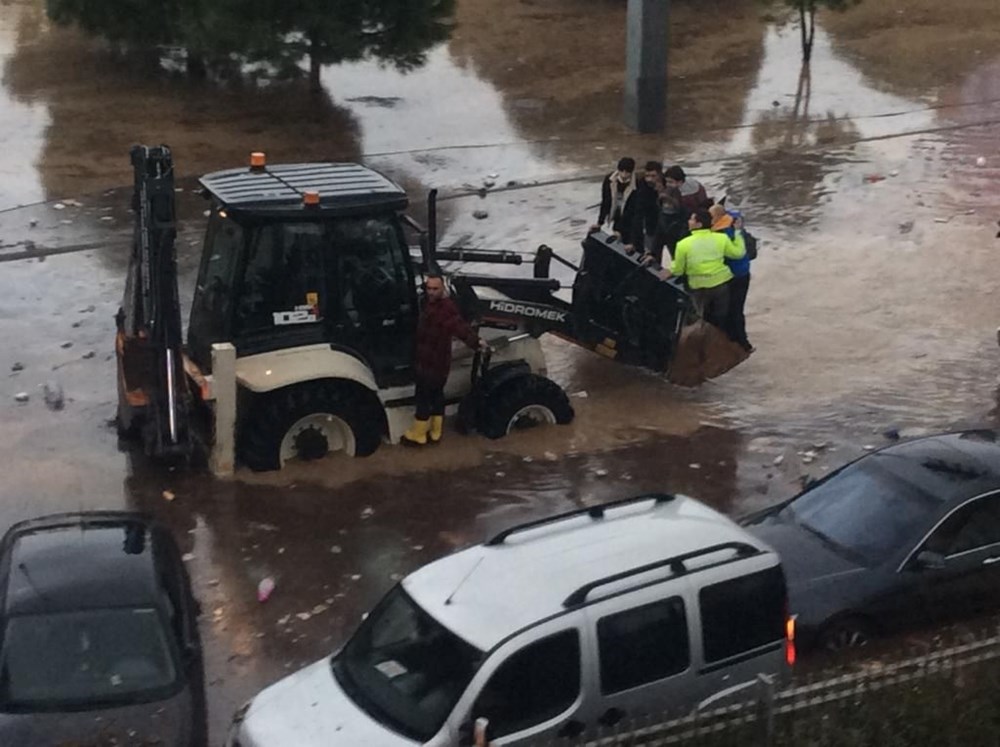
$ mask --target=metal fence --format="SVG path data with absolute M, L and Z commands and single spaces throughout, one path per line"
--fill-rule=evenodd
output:
M 615 726 L 586 733 L 572 744 L 588 747 L 693 745 L 709 747 L 736 745 L 835 747 L 938 745 L 1000 745 L 1000 626 L 975 635 L 966 635 L 963 642 L 889 662 L 869 661 L 857 664 L 854 672 L 831 674 L 829 670 L 817 672 L 805 682 L 800 675 L 788 688 L 777 690 L 772 679 L 762 675 L 755 689 L 746 692 L 741 703 L 679 715 L 666 713 L 621 722 Z M 566 738 L 537 744 L 566 746 Z

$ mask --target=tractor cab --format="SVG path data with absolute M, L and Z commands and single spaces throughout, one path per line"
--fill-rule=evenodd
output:
M 368 363 L 380 388 L 411 381 L 412 344 L 418 312 L 415 272 L 401 218 L 408 201 L 403 190 L 384 176 L 359 165 L 330 163 L 264 166 L 262 157 L 256 156 L 250 168 L 221 171 L 204 176 L 200 181 L 212 204 L 188 328 L 188 354 L 201 370 L 210 373 L 212 343 L 233 342 L 240 357 L 302 346 L 325 343 L 351 352 Z

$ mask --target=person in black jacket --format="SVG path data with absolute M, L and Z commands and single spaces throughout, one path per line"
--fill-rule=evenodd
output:
M 660 161 L 648 161 L 645 166 L 642 180 L 637 184 L 637 191 L 638 209 L 641 214 L 643 241 L 642 248 L 645 254 L 654 256 L 658 262 L 662 252 L 662 243 L 658 231 L 660 212 L 659 196 L 665 187 L 663 180 L 663 167 Z
M 629 157 L 623 157 L 618 161 L 617 169 L 604 178 L 602 185 L 602 198 L 598 221 L 591 227 L 591 231 L 597 231 L 609 224 L 612 233 L 625 244 L 626 251 L 634 251 L 635 244 L 642 241 L 642 217 L 636 196 L 635 160 Z

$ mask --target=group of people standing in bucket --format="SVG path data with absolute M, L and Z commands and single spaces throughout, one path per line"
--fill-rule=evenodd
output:
M 675 165 L 664 170 L 662 163 L 649 160 L 640 176 L 633 158 L 625 157 L 619 160 L 616 169 L 604 178 L 598 222 L 591 227 L 592 232 L 606 228 L 622 241 L 625 253 L 638 255 L 639 261 L 664 267 L 664 277 L 683 278 L 703 318 L 721 329 L 747 352 L 755 350 L 747 338 L 744 308 L 750 281 L 750 261 L 756 257 L 756 239 L 744 229 L 742 214 L 712 200 L 701 183 L 687 176 L 682 167 Z

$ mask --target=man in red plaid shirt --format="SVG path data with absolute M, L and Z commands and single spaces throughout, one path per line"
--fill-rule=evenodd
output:
M 451 368 L 452 339 L 459 339 L 471 348 L 487 348 L 487 343 L 479 338 L 475 330 L 463 319 L 455 302 L 446 296 L 443 278 L 440 274 L 429 274 L 425 280 L 425 301 L 417 324 L 415 357 L 416 405 L 415 421 L 411 427 L 402 437 L 402 442 L 407 445 L 422 445 L 439 442 L 442 436 L 445 403 L 443 390 Z

